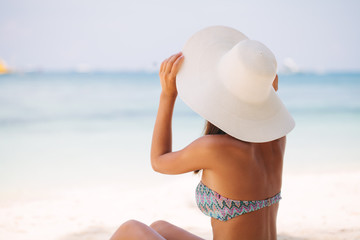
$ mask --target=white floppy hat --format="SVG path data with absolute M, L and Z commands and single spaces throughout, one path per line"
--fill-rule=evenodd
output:
M 284 136 L 294 128 L 295 122 L 273 89 L 272 84 L 276 75 L 277 65 L 274 54 L 264 45 L 257 41 L 248 39 L 244 34 L 232 28 L 221 26 L 212 26 L 204 29 L 194 34 L 186 43 L 183 49 L 184 61 L 177 76 L 177 87 L 180 98 L 193 110 L 201 116 L 228 134 L 238 139 L 249 142 L 268 142 Z

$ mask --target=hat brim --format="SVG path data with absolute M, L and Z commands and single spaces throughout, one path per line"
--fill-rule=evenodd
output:
M 186 43 L 183 49 L 184 61 L 182 66 L 177 76 L 177 87 L 179 96 L 191 109 L 210 122 L 228 134 L 238 139 L 249 142 L 268 142 L 282 137 L 289 133 L 295 126 L 294 120 L 273 89 L 266 100 L 260 104 L 253 104 L 245 102 L 234 96 L 229 92 L 219 79 L 217 68 L 220 58 L 234 46 L 239 42 L 248 38 L 240 32 L 231 28 L 220 26 L 214 26 L 200 31 L 191 37 Z

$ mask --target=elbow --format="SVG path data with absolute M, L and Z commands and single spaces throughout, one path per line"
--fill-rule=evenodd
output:
M 156 172 L 160 172 L 159 169 L 159 165 L 157 159 L 158 161 L 158 158 L 151 156 L 151 165 L 152 169 Z
M 158 172 L 159 172 L 157 165 L 152 162 L 151 163 L 151 164 L 153 171 Z

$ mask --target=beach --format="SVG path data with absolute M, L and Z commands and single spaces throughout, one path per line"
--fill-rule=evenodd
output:
M 24 240 L 43 239 L 57 240 L 108 239 L 121 223 L 132 218 L 150 224 L 156 220 L 163 219 L 186 229 L 206 239 L 212 239 L 210 219 L 199 211 L 195 202 L 195 188 L 201 177 L 190 173 L 178 176 L 161 175 L 152 171 L 149 157 L 152 129 L 154 123 L 160 90 L 157 74 L 142 72 L 126 73 L 33 73 L 17 75 L 0 76 L 0 171 L 0 239 Z M 333 74 L 308 74 L 280 75 L 279 94 L 293 115 L 297 125 L 288 136 L 284 163 L 282 196 L 278 216 L 278 239 L 300 240 L 311 239 L 360 239 L 360 164 L 358 160 L 360 137 L 360 74 L 349 73 Z M 178 100 L 175 108 L 173 126 L 174 150 L 180 149 L 202 134 L 203 120 Z
M 278 218 L 278 231 L 280 239 L 360 239 L 360 229 L 359 225 L 360 213 L 358 203 L 360 199 L 359 195 L 359 190 L 360 176 L 359 172 L 349 172 L 345 173 L 319 174 L 292 176 L 284 176 L 284 197 L 280 207 Z
M 38 196 L 31 199 L 2 204 L 0 210 L 0 235 L 2 239 L 47 239 L 68 240 L 89 239 L 93 240 L 108 239 L 121 223 L 130 219 L 136 219 L 150 225 L 155 220 L 162 219 L 178 225 L 206 239 L 211 239 L 211 233 L 210 220 L 197 209 L 194 198 L 194 188 L 199 180 L 197 176 L 186 175 L 170 180 L 165 177 L 159 177 L 158 181 L 165 181 L 152 185 L 147 182 L 131 188 L 125 184 L 121 188 L 120 184 L 113 186 L 100 186 L 88 189 L 69 189 L 44 196 Z M 353 173 L 310 175 L 284 176 L 283 198 L 280 204 L 278 219 L 278 239 L 298 240 L 303 239 L 360 239 L 360 229 L 359 225 L 360 211 L 358 203 L 360 199 L 359 187 L 360 177 L 359 171 Z

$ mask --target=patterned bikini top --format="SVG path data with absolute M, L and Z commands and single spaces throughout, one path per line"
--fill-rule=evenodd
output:
M 280 201 L 281 197 L 281 192 L 280 192 L 274 196 L 264 200 L 254 200 L 249 201 L 233 200 L 222 196 L 216 192 L 209 188 L 200 181 L 196 189 L 196 201 L 199 208 L 204 214 L 221 221 L 226 221 L 238 216 L 258 210 L 262 208 L 267 207 Z

